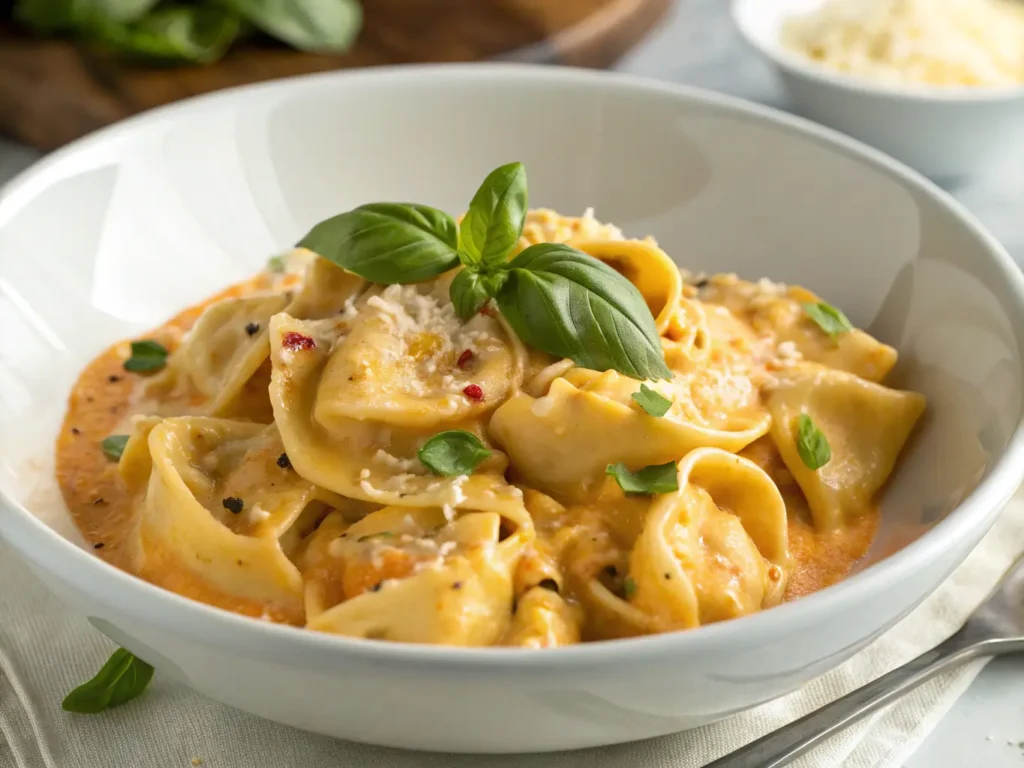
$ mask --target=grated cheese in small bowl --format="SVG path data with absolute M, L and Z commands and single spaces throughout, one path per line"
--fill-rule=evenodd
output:
M 892 85 L 922 85 L 944 87 L 1011 87 L 1024 85 L 1024 0 L 827 0 L 818 10 L 788 18 L 782 28 L 782 45 L 828 69 Z

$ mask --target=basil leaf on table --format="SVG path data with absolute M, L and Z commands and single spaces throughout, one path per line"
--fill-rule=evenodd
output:
M 421 463 L 438 476 L 453 476 L 471 474 L 481 462 L 492 454 L 474 434 L 460 430 L 448 430 L 432 437 L 419 449 L 418 456 Z
M 446 213 L 424 205 L 392 203 L 375 203 L 361 206 L 351 211 L 330 218 L 316 225 L 297 245 L 312 251 L 355 274 L 376 283 L 388 284 L 420 282 L 437 276 L 460 264 L 457 248 L 457 230 L 454 220 Z
M 114 652 L 95 677 L 71 691 L 62 702 L 62 708 L 66 711 L 87 714 L 95 714 L 130 701 L 142 693 L 153 676 L 153 667 L 122 648 Z
M 104 23 L 91 30 L 90 39 L 128 57 L 201 64 L 211 63 L 221 59 L 239 34 L 240 20 L 234 13 L 216 6 L 182 6 L 162 6 L 132 24 Z
M 660 465 L 651 465 L 634 472 L 630 470 L 622 463 L 609 464 L 606 469 L 606 474 L 613 477 L 624 492 L 629 495 L 647 495 L 668 493 L 678 490 L 678 469 L 676 463 L 670 462 Z
M 831 448 L 825 435 L 813 422 L 807 414 L 800 414 L 798 422 L 797 447 L 799 456 L 807 468 L 815 471 L 826 465 L 831 460 Z
M 658 418 L 662 417 L 671 409 L 672 401 L 654 390 L 650 389 L 646 384 L 641 384 L 640 390 L 630 396 L 641 408 L 645 412 L 649 415 Z
M 362 10 L 357 0 L 226 0 L 226 4 L 263 32 L 300 50 L 321 53 L 337 53 L 346 51 L 354 40 L 361 26 Z
M 503 264 L 508 254 L 516 244 L 522 232 L 527 210 L 527 180 L 523 163 L 515 162 L 497 168 L 489 174 L 474 196 L 459 228 L 461 250 L 469 257 L 470 263 L 491 266 Z
M 490 273 L 482 273 L 473 269 L 462 269 L 455 277 L 449 289 L 449 297 L 458 315 L 464 322 L 478 312 L 489 299 L 496 294 L 508 276 L 507 271 L 501 270 Z
M 667 379 L 672 375 L 665 362 L 658 334 L 650 310 L 636 287 L 620 274 L 602 262 L 563 244 L 541 243 L 525 249 L 508 264 L 508 278 L 495 296 L 501 312 L 520 338 L 529 345 L 559 357 L 568 357 L 582 367 L 600 371 L 614 370 L 636 379 Z

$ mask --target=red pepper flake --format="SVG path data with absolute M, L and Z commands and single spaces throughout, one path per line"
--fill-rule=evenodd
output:
M 476 355 L 470 350 L 466 348 L 460 355 L 457 361 L 457 367 L 460 369 L 464 369 Z
M 484 304 L 479 311 L 478 313 L 489 317 L 493 317 L 493 312 L 488 304 Z
M 315 342 L 311 337 L 295 332 L 285 332 L 282 337 L 282 344 L 286 349 L 294 351 L 297 350 L 311 350 L 315 348 Z
M 479 385 L 475 384 L 468 384 L 462 391 L 465 396 L 471 400 L 476 401 L 481 401 L 484 397 L 483 391 Z

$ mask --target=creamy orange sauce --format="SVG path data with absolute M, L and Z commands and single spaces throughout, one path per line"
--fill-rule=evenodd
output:
M 56 444 L 56 471 L 62 495 L 81 533 L 102 559 L 145 578 L 159 572 L 161 585 L 179 594 L 226 609 L 279 622 L 301 625 L 303 616 L 279 610 L 258 601 L 222 594 L 162 549 L 158 542 L 143 542 L 146 553 L 144 568 L 136 566 L 132 538 L 138 528 L 132 495 L 119 474 L 117 463 L 105 457 L 99 446 L 104 436 L 127 432 L 140 385 L 145 376 L 123 370 L 128 345 L 119 342 L 102 353 L 82 372 L 69 400 L 68 413 Z M 792 563 L 784 600 L 793 600 L 842 581 L 868 549 L 879 523 L 878 509 L 869 509 L 840 529 L 822 532 L 813 528 L 805 500 L 767 438 L 761 438 L 740 453 L 763 468 L 780 488 L 786 503 Z M 579 601 L 584 582 L 600 571 L 626 573 L 626 551 L 613 540 L 633 541 L 641 525 L 645 504 L 618 495 L 613 504 L 538 516 L 538 552 L 557 552 L 573 541 L 582 551 L 565 587 L 570 600 Z M 144 338 L 156 339 L 172 350 L 206 307 L 222 298 L 244 294 L 265 285 L 258 279 L 233 287 L 203 303 L 185 310 Z M 372 582 L 397 575 L 390 570 L 410 571 L 409 563 L 387 561 L 377 566 L 388 573 L 350 571 L 339 589 L 348 596 L 360 593 Z M 586 640 L 618 634 L 612 629 L 583 625 Z M 519 568 L 544 568 L 543 555 L 536 553 L 525 557 Z M 603 525 L 595 525 L 594 515 L 599 515 Z

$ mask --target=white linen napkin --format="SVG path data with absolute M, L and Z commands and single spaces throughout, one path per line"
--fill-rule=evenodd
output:
M 0 744 L 0 767 L 12 768 L 314 768 L 609 768 L 632 764 L 652 768 L 694 768 L 792 720 L 907 661 L 954 632 L 1024 548 L 1024 493 L 1018 491 L 998 522 L 964 564 L 931 597 L 892 630 L 837 669 L 813 681 L 798 692 L 721 722 L 681 734 L 624 745 L 556 754 L 505 756 L 456 756 L 410 752 L 359 745 L 301 732 L 226 707 L 157 675 L 144 696 L 103 714 L 90 716 L 64 713 L 59 706 L 64 694 L 96 673 L 114 647 L 108 640 L 54 599 L 5 544 L 0 546 Z M 794 764 L 802 768 L 899 768 L 985 665 L 979 660 L 936 679 L 869 721 L 842 733 Z

